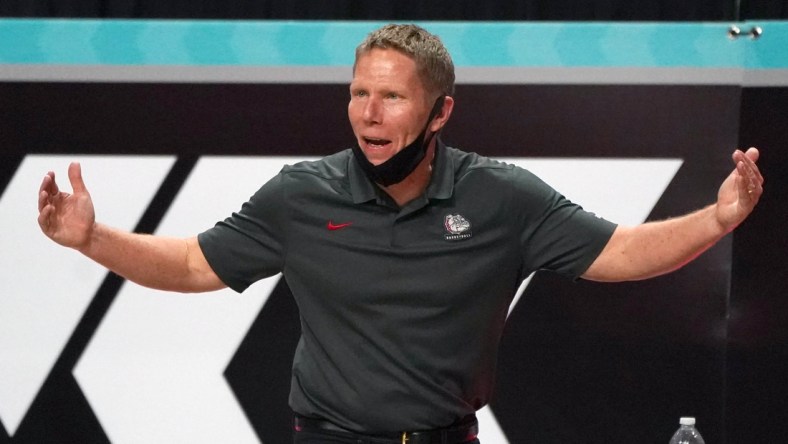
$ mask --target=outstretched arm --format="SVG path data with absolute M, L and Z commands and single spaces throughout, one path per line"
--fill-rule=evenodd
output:
M 717 203 L 687 215 L 656 222 L 650 222 L 632 227 L 619 226 L 604 249 L 582 277 L 586 279 L 611 282 L 643 279 L 667 273 L 679 268 L 692 260 L 710 247 L 745 220 L 753 210 L 763 192 L 763 178 L 756 164 L 760 154 L 757 149 L 751 148 L 745 153 L 737 149 L 733 154 L 734 169 L 719 188 Z
M 208 264 L 195 237 L 182 239 L 125 232 L 96 222 L 92 200 L 81 176 L 81 165 L 72 162 L 68 171 L 73 193 L 59 191 L 53 171 L 46 174 L 39 189 L 38 203 L 39 213 L 38 222 L 44 234 L 61 245 L 75 249 L 114 272 L 138 284 L 152 288 L 184 292 L 198 292 L 216 290 L 225 286 Z

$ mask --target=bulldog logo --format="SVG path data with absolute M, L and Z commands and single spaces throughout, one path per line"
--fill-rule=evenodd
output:
M 445 235 L 445 239 L 451 241 L 461 240 L 470 238 L 472 236 L 470 223 L 466 218 L 459 214 L 454 215 L 450 214 L 444 218 L 444 226 L 447 232 Z

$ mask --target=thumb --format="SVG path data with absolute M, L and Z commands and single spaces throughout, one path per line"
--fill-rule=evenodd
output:
M 68 171 L 68 176 L 74 193 L 86 193 L 87 191 L 86 187 L 83 181 L 81 173 L 81 167 L 80 163 L 76 162 L 72 162 L 69 166 Z
M 750 147 L 746 152 L 745 155 L 750 158 L 753 162 L 757 162 L 759 158 L 759 154 L 760 154 L 758 149 L 754 147 Z

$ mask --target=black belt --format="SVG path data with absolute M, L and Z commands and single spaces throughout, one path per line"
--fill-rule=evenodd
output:
M 308 431 L 319 432 L 323 431 L 336 432 L 379 442 L 411 444 L 450 444 L 471 442 L 478 437 L 478 423 L 474 417 L 462 421 L 458 424 L 444 428 L 431 430 L 393 433 L 380 435 L 376 434 L 368 435 L 355 432 L 338 426 L 328 421 L 296 415 L 294 425 L 296 431 Z

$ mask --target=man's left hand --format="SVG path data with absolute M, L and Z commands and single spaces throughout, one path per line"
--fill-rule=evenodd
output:
M 718 222 L 728 231 L 732 230 L 742 222 L 752 211 L 763 193 L 763 178 L 756 163 L 759 158 L 759 151 L 755 148 L 749 148 L 745 153 L 737 149 L 732 156 L 735 168 L 722 184 L 719 190 L 717 203 L 716 214 Z

